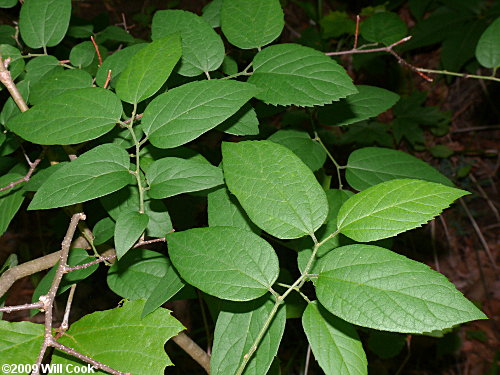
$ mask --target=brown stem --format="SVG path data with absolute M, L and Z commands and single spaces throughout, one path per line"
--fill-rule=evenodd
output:
M 376 48 L 369 49 L 357 48 L 356 47 L 350 50 L 344 51 L 328 52 L 324 55 L 331 56 L 350 55 L 354 54 L 367 53 L 384 52 L 388 52 L 392 51 L 393 48 L 410 40 L 412 36 L 408 36 L 388 46 Z
M 14 101 L 21 111 L 21 112 L 25 112 L 29 109 L 25 101 L 19 91 L 13 80 L 9 70 L 7 68 L 5 61 L 0 53 L 0 82 L 6 87 Z
M 210 374 L 210 356 L 200 347 L 188 336 L 183 332 L 181 332 L 176 336 L 171 339 L 179 346 L 188 354 L 199 364 L 203 367 L 208 374 Z
M 59 260 L 59 265 L 48 293 L 40 297 L 40 301 L 44 303 L 43 309 L 45 310 L 45 327 L 44 340 L 38 357 L 31 375 L 39 375 L 39 368 L 45 355 L 46 350 L 53 340 L 52 333 L 53 305 L 61 280 L 65 273 L 64 271 L 67 266 L 67 260 L 69 253 L 73 236 L 80 220 L 85 220 L 85 214 L 81 213 L 77 213 L 72 216 L 71 221 L 65 236 L 62 242 Z
M 41 302 L 37 302 L 35 303 L 20 305 L 10 306 L 4 307 L 0 307 L 0 313 L 10 313 L 12 312 L 25 310 L 38 309 L 43 308 L 44 304 Z
M 166 238 L 164 236 L 163 238 L 159 238 L 148 240 L 140 240 L 132 247 L 135 248 L 154 243 L 162 242 L 166 242 Z
M 21 184 L 21 183 L 29 181 L 32 175 L 42 159 L 44 151 L 42 151 L 42 153 L 39 157 L 39 158 L 32 162 L 28 159 L 28 163 L 30 167 L 26 175 L 23 177 L 13 182 L 12 182 L 5 186 L 0 188 L 0 192 L 11 189 L 17 185 Z
M 57 349 L 75 357 L 87 363 L 91 364 L 94 368 L 105 371 L 111 374 L 116 375 L 131 375 L 128 373 L 124 373 L 114 369 L 85 355 L 80 353 L 73 349 L 61 344 L 51 337 L 49 344 L 53 347 Z
M 97 54 L 99 63 L 99 68 L 102 65 L 103 61 L 97 44 L 93 36 L 90 37 Z
M 83 264 L 71 267 L 65 267 L 65 273 L 66 273 L 78 270 L 85 269 L 93 265 L 110 260 L 115 259 L 116 257 L 116 253 L 112 255 L 106 256 L 102 256 L 99 258 L 93 261 Z

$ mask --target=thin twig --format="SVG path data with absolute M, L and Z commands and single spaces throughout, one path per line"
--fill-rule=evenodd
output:
M 143 114 L 139 114 L 135 115 L 135 120 L 140 119 L 143 117 Z M 125 124 L 129 124 L 128 123 L 132 122 L 132 117 L 122 122 Z
M 478 182 L 474 175 L 471 173 L 468 177 L 472 180 L 476 187 L 479 191 L 482 197 L 482 198 L 486 200 L 490 208 L 494 214 L 496 218 L 497 222 L 500 222 L 500 215 L 498 211 L 498 210 L 493 202 Z
M 100 67 L 102 65 L 103 61 L 97 44 L 93 36 L 90 36 L 90 38 L 96 51 L 99 63 L 98 66 Z
M 113 70 L 108 70 L 107 77 L 105 82 L 103 88 L 107 89 L 111 79 L 112 71 Z
M 388 46 L 376 48 L 367 49 L 363 49 L 363 46 L 359 48 L 354 48 L 350 50 L 344 51 L 327 52 L 325 55 L 330 56 L 335 56 L 348 55 L 365 53 L 386 52 L 390 52 L 393 48 L 410 40 L 412 36 L 408 36 L 396 42 L 391 44 Z
M 489 80 L 493 81 L 500 82 L 500 78 L 499 77 L 491 76 L 487 76 L 470 74 L 464 73 L 450 72 L 446 70 L 437 70 L 421 68 L 415 68 L 420 72 L 427 73 L 431 73 L 443 75 L 447 75 L 465 78 L 479 79 L 484 80 Z
M 14 82 L 11 75 L 9 70 L 7 68 L 9 59 L 4 59 L 0 53 L 0 82 L 6 87 L 14 101 L 22 113 L 29 109 L 26 103 Z
M 59 265 L 48 293 L 45 295 L 40 296 L 40 302 L 44 302 L 43 310 L 45 310 L 45 330 L 43 343 L 31 375 L 38 375 L 40 366 L 44 358 L 47 349 L 53 340 L 52 331 L 53 307 L 58 288 L 65 273 L 64 271 L 67 266 L 67 261 L 71 245 L 72 239 L 76 230 L 80 220 L 85 220 L 85 214 L 81 213 L 77 213 L 72 216 L 71 221 L 65 236 L 62 242 L 59 260 Z
M 114 369 L 79 352 L 62 344 L 61 344 L 51 337 L 50 340 L 50 346 L 51 346 L 57 349 L 77 358 L 87 363 L 91 364 L 94 368 L 102 370 L 114 375 L 131 375 L 128 373 L 124 373 Z
M 69 326 L 69 317 L 74 294 L 77 284 L 73 284 L 70 289 L 69 295 L 67 301 L 64 315 L 63 320 L 59 328 L 58 336 L 59 335 L 61 335 L 68 330 Z
M 87 263 L 75 266 L 69 267 L 71 266 L 65 267 L 65 273 L 67 273 L 78 270 L 85 269 L 99 263 L 114 259 L 116 258 L 116 253 L 112 255 L 106 256 L 102 256 L 95 260 Z
M 457 129 L 451 130 L 451 133 L 460 133 L 467 132 L 486 131 L 491 131 L 500 130 L 500 125 L 493 125 L 489 126 L 479 126 L 464 128 Z
M 358 14 L 356 17 L 356 18 L 355 39 L 353 49 L 356 50 L 357 48 L 359 33 L 360 17 Z
M 210 374 L 210 356 L 200 347 L 188 336 L 183 332 L 181 332 L 176 336 L 171 339 L 179 346 L 188 354 L 199 364 L 203 367 L 208 374 Z
M 40 309 L 44 306 L 43 302 L 35 302 L 37 303 L 32 303 L 28 304 L 11 306 L 4 307 L 0 307 L 0 313 L 9 313 L 17 311 L 29 310 L 34 309 Z
M 43 158 L 44 150 L 36 160 L 32 162 L 27 158 L 28 163 L 30 167 L 26 175 L 23 177 L 15 181 L 10 183 L 4 187 L 0 188 L 0 192 L 11 189 L 12 188 L 24 182 L 28 182 L 30 179 L 35 170 Z
M 162 242 L 166 242 L 166 238 L 164 237 L 162 238 L 158 238 L 150 240 L 140 240 L 132 247 L 135 248 L 154 243 Z

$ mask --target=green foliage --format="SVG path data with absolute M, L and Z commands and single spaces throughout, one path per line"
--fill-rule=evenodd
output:
M 363 64 L 376 73 L 382 58 L 332 59 L 325 51 L 341 51 L 352 45 L 356 24 L 350 14 L 339 9 L 324 15 L 310 3 L 292 1 L 294 9 L 303 9 L 315 22 L 290 43 L 294 28 L 285 28 L 284 0 L 214 0 L 205 6 L 202 16 L 174 8 L 178 2 L 168 2 L 160 12 L 149 6 L 135 21 L 147 30 L 151 21 L 152 42 L 134 38 L 134 33 L 99 18 L 91 22 L 75 18 L 70 27 L 71 4 L 69 0 L 26 0 L 20 7 L 19 36 L 13 26 L 0 26 L 0 53 L 21 95 L 30 108 L 22 113 L 13 97 L 4 102 L 0 114 L 0 234 L 17 227 L 11 223 L 26 199 L 28 210 L 58 209 L 44 225 L 50 234 L 64 232 L 57 223 L 65 213 L 85 211 L 92 232 L 80 225 L 93 250 L 70 249 L 68 265 L 88 265 L 97 253 L 117 254 L 107 271 L 108 292 L 125 299 L 122 307 L 88 314 L 74 323 L 57 341 L 121 372 L 139 374 L 161 374 L 171 362 L 164 350 L 164 343 L 184 328 L 162 305 L 171 300 L 200 297 L 208 304 L 215 323 L 210 373 L 223 375 L 280 374 L 279 350 L 287 319 L 299 317 L 316 361 L 327 375 L 366 375 L 369 369 L 363 346 L 384 359 L 399 354 L 405 338 L 390 332 L 433 334 L 485 316 L 441 274 L 390 249 L 394 237 L 428 223 L 464 194 L 447 176 L 413 155 L 390 148 L 405 141 L 409 148 L 447 159 L 451 150 L 437 141 L 426 147 L 425 129 L 440 137 L 448 133 L 451 114 L 425 104 L 425 92 L 410 91 L 414 85 L 384 79 L 372 87 L 358 70 Z M 482 1 L 409 1 L 408 6 L 417 23 L 409 32 L 413 40 L 398 46 L 397 54 L 439 45 L 443 68 L 474 71 L 480 66 L 495 70 L 500 64 L 499 21 L 493 7 Z M 402 1 L 363 8 L 357 52 L 375 42 L 379 51 L 407 36 L 408 28 L 396 12 Z M 0 357 L 21 363 L 35 363 L 43 338 L 43 325 L 0 322 Z M 96 264 L 64 274 L 57 295 L 90 277 L 100 265 Z M 57 271 L 55 265 L 36 286 L 33 302 L 46 295 Z M 78 359 L 55 350 L 51 364 L 78 364 Z M 104 61 L 101 66 L 89 36 L 93 36 Z M 0 0 L 0 7 L 13 7 L 15 2 Z M 39 156 L 44 160 L 27 172 Z M 368 333 L 358 337 L 357 325 Z

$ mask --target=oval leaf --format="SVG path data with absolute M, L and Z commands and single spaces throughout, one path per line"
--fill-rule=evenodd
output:
M 36 362 L 40 348 L 40 342 L 42 342 L 44 337 L 44 329 L 43 325 L 25 321 L 21 322 L 11 322 L 0 320 L 0 336 L 9 339 L 0 341 L 0 355 L 2 358 L 6 358 L 14 364 L 32 364 Z
M 24 192 L 21 185 L 13 186 L 13 188 L 0 192 L 0 236 L 4 234 L 12 220 L 24 201 Z M 0 187 L 4 187 L 11 183 L 20 179 L 25 176 L 15 173 L 9 173 L 0 177 Z
M 122 106 L 115 94 L 106 89 L 92 87 L 71 91 L 60 95 L 49 102 L 45 102 L 35 106 L 8 121 L 7 127 L 21 137 L 31 142 L 44 145 L 63 145 L 74 144 L 97 138 L 111 130 L 120 119 L 122 112 Z
M 253 61 L 254 72 L 248 81 L 263 89 L 256 97 L 269 104 L 281 105 L 313 106 L 327 104 L 357 92 L 350 78 L 342 67 L 333 60 L 322 53 L 311 48 L 294 44 L 281 44 L 268 47 L 257 54 Z
M 352 325 L 332 315 L 316 302 L 309 303 L 302 317 L 302 321 L 303 327 L 311 347 L 314 356 L 326 375 L 366 375 L 368 372 L 366 355 L 363 349 L 361 342 L 355 329 Z
M 167 157 L 153 162 L 147 171 L 146 176 L 150 186 L 149 195 L 153 198 L 165 198 L 183 193 L 204 190 L 223 184 L 223 177 L 221 169 L 205 162 L 193 159 L 189 160 L 171 157 Z
M 165 367 L 173 365 L 164 348 L 165 342 L 184 329 L 181 323 L 171 315 L 169 310 L 159 309 L 145 318 L 141 317 L 141 312 L 144 306 L 144 301 L 126 301 L 122 306 L 114 309 L 96 312 L 85 316 L 72 324 L 66 335 L 57 340 L 62 344 L 68 346 L 117 370 L 137 375 L 162 375 L 165 371 Z M 51 363 L 55 365 L 61 364 L 63 368 L 78 369 L 88 369 L 87 364 L 67 354 L 54 350 Z
M 487 317 L 469 301 L 442 275 L 434 271 L 427 266 L 386 249 L 370 245 L 355 244 L 335 249 L 322 261 L 323 270 L 319 275 L 316 289 L 319 300 L 330 312 L 353 324 L 380 330 L 411 333 L 422 333 L 445 329 L 461 323 Z
M 395 13 L 389 12 L 383 12 L 381 13 L 376 13 L 364 21 L 361 26 L 361 35 L 367 40 L 371 42 L 380 42 L 386 45 L 389 45 L 398 41 L 405 37 L 407 33 L 407 27 L 403 20 Z
M 238 143 L 223 143 L 222 147 L 224 174 L 228 188 L 236 197 L 250 218 L 255 224 L 275 237 L 286 239 L 297 238 L 309 234 L 313 234 L 325 221 L 328 210 L 328 205 L 325 193 L 310 170 L 290 149 L 270 141 L 246 141 Z
M 205 72 L 209 72 L 218 69 L 222 63 L 225 55 L 224 45 L 221 38 L 203 18 L 193 13 L 181 10 L 163 10 L 155 13 L 152 22 L 152 38 L 154 41 L 174 33 L 179 33 L 182 40 L 182 61 L 177 73 L 186 76 L 196 76 Z
M 351 187 L 358 190 L 363 190 L 379 183 L 391 180 L 403 178 L 419 179 L 442 184 L 447 186 L 454 187 L 453 183 L 447 178 L 425 162 L 411 155 L 400 151 L 389 149 L 373 147 L 366 147 L 355 151 L 350 154 L 347 165 L 346 178 Z
M 238 368 L 243 360 L 243 356 L 249 351 L 259 332 L 272 310 L 275 304 L 270 297 L 267 295 L 257 300 L 241 303 L 224 303 L 218 316 L 214 334 L 213 352 L 210 363 L 211 375 L 224 375 L 237 373 Z M 285 329 L 286 317 L 286 308 L 283 304 L 279 309 L 258 347 L 244 370 L 243 375 L 257 375 L 266 374 L 271 365 L 276 354 Z
M 500 66 L 500 17 L 498 17 L 484 32 L 481 36 L 477 44 L 476 49 L 476 57 L 480 64 L 488 68 L 496 68 Z
M 139 43 L 141 44 L 136 44 L 117 51 L 107 58 L 99 68 L 96 75 L 96 84 L 103 87 L 107 80 L 108 75 L 108 71 L 111 70 L 111 81 L 110 83 L 111 87 L 115 87 L 115 83 L 127 66 L 133 56 L 142 49 L 150 44 L 144 43 Z
M 151 102 L 146 109 L 142 121 L 143 129 L 149 136 L 150 142 L 155 146 L 161 148 L 172 148 L 185 144 L 218 125 L 235 113 L 251 98 L 256 94 L 257 90 L 253 85 L 241 82 L 225 80 L 209 80 L 189 83 L 160 95 Z
M 148 224 L 149 220 L 148 216 L 146 214 L 135 211 L 126 212 L 119 216 L 116 222 L 114 233 L 114 240 L 117 259 L 120 259 L 135 243 L 144 231 Z
M 125 70 L 121 73 L 116 86 L 116 93 L 121 100 L 130 103 L 137 103 L 154 95 L 162 86 L 167 80 L 182 54 L 181 42 L 179 35 L 175 34 L 154 41 L 134 54 L 130 60 Z
M 335 126 L 348 125 L 374 117 L 384 112 L 393 106 L 399 99 L 399 95 L 384 89 L 372 86 L 356 85 L 358 93 L 348 96 L 347 98 L 319 109 L 318 114 L 319 121 L 327 125 Z
M 21 8 L 19 19 L 19 31 L 24 42 L 31 48 L 50 47 L 57 45 L 64 37 L 68 28 L 71 15 L 71 0 L 25 0 Z
M 136 299 L 145 299 L 149 298 L 162 278 L 164 277 L 168 269 L 171 265 L 167 258 L 163 255 L 157 252 L 144 249 L 136 249 L 128 253 L 112 265 L 108 272 L 107 279 L 107 283 L 111 290 L 120 296 L 124 298 L 135 300 Z
M 290 129 L 286 130 L 280 130 L 276 132 L 267 139 L 269 140 L 282 145 L 288 148 L 292 151 L 313 171 L 320 169 L 323 165 L 326 159 L 326 152 L 319 143 L 311 139 L 311 138 L 307 132 Z
M 420 180 L 398 179 L 378 184 L 355 195 L 345 202 L 338 213 L 337 224 L 340 232 L 358 242 L 368 242 L 390 237 L 425 224 L 439 214 L 455 200 L 469 193 L 468 192 L 438 184 Z
M 267 242 L 252 232 L 247 231 L 232 227 L 212 227 L 208 228 L 197 228 L 175 233 L 167 234 L 170 258 L 183 279 L 190 284 L 211 295 L 224 299 L 236 301 L 245 301 L 257 298 L 265 294 L 276 280 L 279 272 L 278 259 L 274 250 Z
M 262 47 L 274 41 L 282 32 L 284 25 L 284 14 L 279 0 L 224 0 L 222 4 L 221 13 L 221 28 L 228 41 L 235 46 L 244 49 L 249 49 Z
M 32 210 L 37 209 L 47 209 L 66 206 L 91 200 L 111 193 L 122 188 L 130 182 L 131 176 L 128 169 L 130 163 L 129 156 L 126 151 L 119 147 L 111 144 L 103 144 L 81 155 L 75 160 L 54 172 L 39 189 L 28 208 Z

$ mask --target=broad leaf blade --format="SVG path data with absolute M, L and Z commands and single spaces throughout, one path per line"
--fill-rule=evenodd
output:
M 214 334 L 213 352 L 210 363 L 211 374 L 218 375 L 235 374 L 245 354 L 249 351 L 259 332 L 274 306 L 274 301 L 267 295 L 256 300 L 243 303 L 224 303 L 218 316 Z M 285 328 L 286 318 L 286 312 L 285 305 L 282 305 L 277 313 L 244 371 L 243 375 L 257 375 L 266 374 L 271 365 L 276 354 Z
M 116 222 L 114 233 L 114 240 L 117 257 L 119 259 L 132 247 L 144 231 L 148 224 L 149 220 L 148 216 L 146 214 L 135 211 L 126 212 L 119 216 Z
M 313 171 L 315 171 L 321 168 L 326 160 L 326 152 L 319 143 L 311 139 L 311 138 L 307 132 L 291 129 L 286 130 L 280 130 L 271 135 L 268 139 L 269 140 L 282 145 L 288 148 L 292 151 Z
M 22 5 L 19 18 L 19 29 L 23 40 L 30 48 L 51 47 L 57 45 L 64 37 L 68 28 L 71 15 L 71 0 L 26 0 Z
M 28 209 L 45 209 L 68 206 L 72 204 L 83 202 L 106 195 L 120 189 L 129 183 L 131 178 L 128 168 L 130 163 L 129 156 L 126 151 L 119 147 L 111 144 L 103 144 L 81 155 L 75 160 L 61 168 L 51 175 L 36 193 Z
M 326 375 L 365 375 L 368 373 L 366 356 L 355 328 L 350 324 L 332 315 L 316 302 L 309 303 L 302 317 L 302 324 L 314 355 L 319 364 L 324 371 Z
M 135 104 L 144 100 L 155 94 L 167 80 L 182 54 L 180 37 L 176 34 L 154 41 L 133 55 L 124 71 L 121 73 L 116 86 L 116 93 L 120 99 L 126 102 Z
M 160 95 L 151 102 L 146 109 L 142 121 L 143 129 L 154 146 L 161 148 L 172 148 L 185 144 L 218 125 L 238 111 L 245 103 L 257 93 L 256 87 L 247 83 L 225 80 L 211 80 L 189 83 Z
M 322 263 L 323 269 L 319 276 L 316 289 L 319 300 L 329 311 L 347 321 L 357 325 L 381 330 L 412 333 L 423 333 L 448 328 L 464 322 L 486 318 L 486 316 L 469 301 L 442 275 L 432 270 L 427 266 L 385 249 L 376 246 L 356 244 L 334 249 Z
M 172 262 L 182 278 L 190 284 L 211 295 L 224 299 L 236 301 L 245 301 L 257 298 L 265 294 L 276 280 L 279 272 L 278 258 L 272 247 L 264 240 L 252 232 L 247 231 L 232 227 L 211 227 L 209 228 L 197 228 L 167 235 L 167 241 Z
M 381 13 L 376 13 L 364 21 L 361 25 L 361 35 L 367 40 L 371 42 L 380 42 L 386 45 L 389 45 L 398 41 L 407 35 L 407 27 L 403 20 L 395 13 L 389 12 L 383 12 Z
M 316 50 L 295 44 L 281 44 L 268 47 L 257 54 L 253 61 L 254 72 L 248 81 L 263 89 L 256 97 L 269 104 L 280 105 L 315 106 L 327 104 L 357 92 L 350 78 L 342 67 L 333 60 Z
M 110 289 L 121 297 L 133 300 L 149 298 L 162 278 L 164 277 L 171 265 L 168 259 L 160 253 L 144 249 L 137 249 L 126 254 L 109 269 L 107 277 L 107 282 Z
M 11 364 L 31 364 L 35 363 L 39 353 L 41 344 L 43 342 L 44 332 L 44 326 L 41 324 L 36 324 L 29 322 L 8 322 L 0 319 L 0 349 L 0 356 L 4 359 L 8 359 Z
M 323 223 L 327 215 L 328 207 L 325 193 L 317 181 L 311 170 L 291 151 L 285 147 L 270 141 L 247 141 L 238 143 L 224 143 L 222 147 L 224 174 L 228 188 L 236 196 L 250 218 L 255 224 L 272 235 L 284 239 L 298 238 L 308 234 L 313 234 Z
M 358 93 L 348 96 L 347 98 L 319 109 L 318 114 L 319 121 L 327 125 L 335 126 L 348 125 L 374 117 L 384 112 L 393 106 L 399 99 L 399 95 L 384 89 L 372 86 L 356 85 Z
M 366 242 L 373 241 L 394 236 L 405 231 L 416 228 L 426 223 L 438 215 L 455 200 L 468 193 L 464 191 L 439 184 L 420 180 L 402 179 L 397 179 L 378 184 L 359 193 L 350 198 L 340 209 L 337 220 L 339 232 L 358 242 Z
M 24 200 L 24 192 L 21 184 L 0 193 L 0 237 L 6 231 L 11 221 L 21 206 Z M 3 187 L 25 176 L 15 173 L 9 173 L 0 177 L 0 187 Z
M 487 28 L 481 36 L 476 47 L 476 57 L 480 64 L 488 68 L 496 68 L 500 66 L 500 16 Z
M 347 165 L 346 178 L 351 187 L 358 190 L 363 190 L 379 183 L 395 179 L 405 178 L 420 179 L 441 184 L 452 187 L 454 186 L 451 181 L 428 164 L 421 160 L 411 155 L 400 151 L 389 149 L 373 147 L 366 147 L 355 151 L 350 154 Z
M 150 187 L 149 194 L 152 198 L 165 198 L 183 193 L 204 190 L 223 184 L 223 177 L 221 169 L 201 161 L 170 157 L 154 161 L 149 168 L 146 175 Z
M 247 135 L 257 135 L 259 132 L 259 122 L 255 111 L 250 104 L 246 103 L 233 115 L 217 127 L 217 129 L 226 133 L 229 134 L 242 136 Z
M 181 323 L 172 316 L 169 310 L 163 309 L 159 310 L 141 319 L 141 312 L 144 306 L 144 301 L 128 301 L 123 306 L 114 309 L 96 312 L 85 316 L 71 325 L 67 333 L 58 340 L 62 344 L 68 346 L 86 355 L 119 371 L 141 375 L 162 375 L 166 366 L 173 365 L 164 349 L 164 343 L 184 329 Z M 53 354 L 52 364 L 64 364 L 83 365 L 74 357 L 70 357 L 56 350 Z
M 122 112 L 122 106 L 115 94 L 106 89 L 91 87 L 67 92 L 58 96 L 51 101 L 42 103 L 31 108 L 27 111 L 13 118 L 8 122 L 7 127 L 21 137 L 31 142 L 44 145 L 63 145 L 79 143 L 96 138 L 110 131 L 120 119 Z
M 284 14 L 279 0 L 223 0 L 220 16 L 222 31 L 230 43 L 237 47 L 244 49 L 260 48 L 270 43 L 280 36 L 284 26 Z
M 181 10 L 163 10 L 155 13 L 152 23 L 152 38 L 154 41 L 174 33 L 179 33 L 182 40 L 182 58 L 178 73 L 185 76 L 195 76 L 218 69 L 222 63 L 224 56 L 224 45 L 221 38 L 203 18 L 193 13 Z

